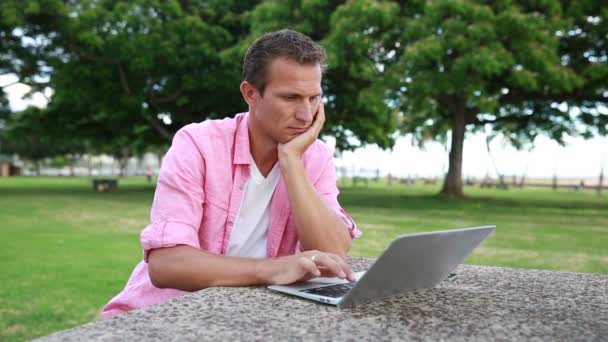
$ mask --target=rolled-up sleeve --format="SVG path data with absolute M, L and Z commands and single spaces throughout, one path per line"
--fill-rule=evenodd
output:
M 326 205 L 335 212 L 345 223 L 352 240 L 359 237 L 363 234 L 358 228 L 355 222 L 344 210 L 339 203 L 338 200 L 339 191 L 337 187 L 337 180 L 334 162 L 333 163 L 333 158 L 330 153 L 328 160 L 324 163 L 324 167 L 319 178 L 315 183 L 314 186 L 317 191 Z
M 183 245 L 188 245 L 200 249 L 198 231 L 203 214 L 203 205 L 205 198 L 203 189 L 205 164 L 204 158 L 194 142 L 194 138 L 186 127 L 177 132 L 173 140 L 172 144 L 163 161 L 159 175 L 151 211 L 151 223 L 141 232 L 141 242 L 145 261 L 147 262 L 149 251 L 153 249 Z

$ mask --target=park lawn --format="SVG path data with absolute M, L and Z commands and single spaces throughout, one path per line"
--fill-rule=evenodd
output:
M 432 195 L 440 191 L 438 186 L 414 186 L 389 188 L 385 186 L 372 185 L 368 187 L 343 188 L 341 202 L 357 222 L 364 233 L 362 238 L 353 243 L 352 255 L 375 257 L 383 251 L 394 237 L 406 233 L 496 224 L 497 230 L 465 262 L 469 264 L 488 265 L 594 273 L 608 273 L 608 192 L 601 197 L 592 191 L 555 190 L 544 188 L 508 189 L 484 189 L 469 187 L 465 189 L 466 199 L 455 201 Z
M 154 188 L 141 177 L 121 179 L 118 192 L 96 193 L 91 190 L 90 180 L 85 178 L 53 177 L 0 178 L 0 230 L 6 241 L 0 252 L 2 260 L 2 284 L 0 288 L 0 340 L 20 340 L 33 338 L 95 320 L 101 307 L 123 287 L 132 269 L 141 258 L 138 234 L 147 223 Z M 374 183 L 367 186 L 353 187 L 348 184 L 342 187 L 341 202 L 365 234 L 353 244 L 352 255 L 377 257 L 394 237 L 404 233 L 455 228 L 496 223 L 497 231 L 465 262 L 476 264 L 600 273 L 608 273 L 608 193 L 599 198 L 594 192 L 527 188 L 506 190 L 466 188 L 467 199 L 455 201 L 435 196 L 439 187 L 430 185 L 396 186 Z

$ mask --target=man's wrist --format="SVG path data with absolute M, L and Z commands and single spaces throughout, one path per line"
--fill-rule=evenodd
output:
M 301 156 L 294 152 L 286 149 L 279 149 L 279 165 L 282 172 L 288 171 L 292 168 L 302 163 Z
M 261 284 L 272 284 L 272 280 L 274 273 L 274 260 L 269 258 L 264 259 L 258 259 L 255 265 L 255 271 L 257 278 L 257 282 Z

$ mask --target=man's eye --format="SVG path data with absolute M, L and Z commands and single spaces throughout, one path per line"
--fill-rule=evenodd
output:
M 319 98 L 319 96 L 313 96 L 315 97 L 311 97 L 309 101 L 312 102 L 317 101 Z
M 285 99 L 291 101 L 295 100 L 298 98 L 295 96 L 284 96 Z

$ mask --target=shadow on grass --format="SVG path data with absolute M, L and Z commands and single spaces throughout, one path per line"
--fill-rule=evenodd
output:
M 486 208 L 539 209 L 591 210 L 608 208 L 608 201 L 601 198 L 594 200 L 584 200 L 568 201 L 562 199 L 558 200 L 550 198 L 507 198 L 469 195 L 458 199 L 438 194 L 406 194 L 396 191 L 388 192 L 384 189 L 363 188 L 343 188 L 339 199 L 342 205 L 350 208 L 354 207 L 388 209 L 402 208 L 410 210 L 442 209 L 453 210 L 477 208 L 482 209 Z
M 2 197 L 7 198 L 12 197 L 16 198 L 33 196 L 38 197 L 73 197 L 85 199 L 102 199 L 119 200 L 125 198 L 154 196 L 155 185 L 137 185 L 119 185 L 118 189 L 106 192 L 98 192 L 93 190 L 92 186 L 67 186 L 47 185 L 39 187 L 25 186 L 4 186 L 0 187 L 0 193 Z
M 522 195 L 507 198 L 498 195 L 494 197 L 486 195 L 469 195 L 464 198 L 456 199 L 434 193 L 426 189 L 424 193 L 416 192 L 408 194 L 406 189 L 372 188 L 365 188 L 341 187 L 340 201 L 343 206 L 349 208 L 357 207 L 370 209 L 377 208 L 387 209 L 428 210 L 442 209 L 447 210 L 476 209 L 494 209 L 498 208 L 515 209 L 546 209 L 589 210 L 604 209 L 608 208 L 608 198 L 566 200 L 563 193 L 558 196 L 548 193 L 543 198 L 529 197 Z M 67 196 L 86 199 L 130 200 L 134 198 L 152 198 L 155 190 L 155 184 L 120 184 L 118 189 L 108 192 L 97 192 L 93 190 L 91 185 L 86 183 L 74 183 L 72 184 L 11 185 L 0 185 L 0 193 L 4 198 L 15 197 L 15 198 L 33 196 L 50 197 L 59 196 L 63 197 Z

